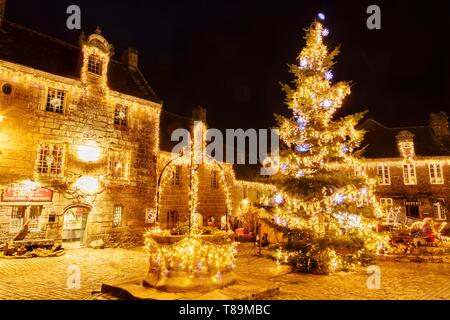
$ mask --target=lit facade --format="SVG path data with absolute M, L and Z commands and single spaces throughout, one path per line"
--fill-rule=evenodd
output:
M 127 234 L 142 234 L 145 224 L 145 211 L 154 206 L 156 171 L 156 159 L 159 148 L 159 119 L 161 104 L 139 71 L 137 64 L 137 51 L 127 49 L 121 61 L 113 60 L 113 48 L 98 30 L 88 37 L 81 36 L 79 46 L 74 46 L 11 23 L 5 23 L 2 28 L 2 47 L 0 51 L 0 112 L 2 119 L 0 126 L 0 243 L 9 240 L 28 222 L 29 238 L 54 239 L 58 241 L 80 240 L 85 244 L 99 238 L 112 242 Z
M 191 119 L 171 114 L 161 114 L 161 131 L 160 139 L 161 143 L 157 169 L 159 185 L 159 196 L 158 221 L 162 229 L 171 229 L 188 224 L 191 210 L 198 213 L 202 218 L 201 225 L 206 226 L 211 225 L 211 218 L 215 219 L 211 226 L 218 229 L 226 229 L 226 218 L 230 225 L 236 216 L 242 220 L 242 216 L 251 210 L 255 210 L 262 205 L 271 205 L 271 200 L 275 191 L 275 187 L 266 183 L 261 183 L 244 180 L 234 167 L 228 163 L 218 162 L 208 157 L 205 152 L 206 111 L 201 108 L 195 108 Z M 169 136 L 173 130 L 180 128 L 188 129 L 194 141 L 201 141 L 197 156 L 191 157 L 187 155 L 181 157 L 172 151 L 177 142 L 171 141 Z M 191 164 L 196 158 L 201 158 L 192 169 Z M 194 121 L 200 121 L 198 131 L 194 127 Z M 196 139 L 197 134 L 201 135 L 200 139 Z
M 438 222 L 447 222 L 449 218 L 448 210 L 450 201 L 450 137 L 447 114 L 441 113 L 431 113 L 429 125 L 405 128 L 389 128 L 371 119 L 367 120 L 362 126 L 367 132 L 365 142 L 368 146 L 364 154 L 366 158 L 366 168 L 370 174 L 378 179 L 377 195 L 386 212 L 386 219 L 399 223 L 411 222 L 429 217 Z
M 89 37 L 81 36 L 79 46 L 74 46 L 7 21 L 2 28 L 4 37 L 10 41 L 0 51 L 0 236 L 0 243 L 10 240 L 27 224 L 28 232 L 26 239 L 53 239 L 57 241 L 80 241 L 84 245 L 101 238 L 108 244 L 117 242 L 126 236 L 142 240 L 144 229 L 152 224 L 156 210 L 161 227 L 171 229 L 187 222 L 192 205 L 203 218 L 203 224 L 207 226 L 209 218 L 214 217 L 215 227 L 220 228 L 222 217 L 228 215 L 230 220 L 245 213 L 257 204 L 269 203 L 274 191 L 273 187 L 265 184 L 237 180 L 232 165 L 206 160 L 192 173 L 190 163 L 185 158 L 175 161 L 161 174 L 164 167 L 174 156 L 171 152 L 173 143 L 167 134 L 178 128 L 192 129 L 193 120 L 187 118 L 167 124 L 162 117 L 162 105 L 138 69 L 138 53 L 132 49 L 125 51 L 120 62 L 114 59 L 114 51 L 99 29 Z M 29 46 L 33 47 L 33 54 L 22 56 Z M 196 186 L 193 191 L 190 178 L 193 173 Z

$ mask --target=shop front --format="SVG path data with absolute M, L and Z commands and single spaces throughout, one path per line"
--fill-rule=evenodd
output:
M 65 242 L 72 242 L 79 241 L 82 243 L 84 242 L 87 222 L 89 214 L 93 208 L 87 205 L 72 205 L 74 206 L 67 207 L 64 211 L 64 218 L 62 240 Z
M 12 238 L 20 232 L 26 223 L 28 227 L 28 237 L 37 238 L 45 238 L 48 224 L 51 218 L 53 195 L 53 191 L 49 189 L 37 187 L 31 188 L 29 184 L 23 184 L 15 186 L 10 186 L 3 189 L 1 193 L 0 210 L 0 231 L 1 237 L 0 241 L 4 242 Z

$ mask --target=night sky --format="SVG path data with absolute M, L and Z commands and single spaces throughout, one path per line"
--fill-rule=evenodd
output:
M 319 11 L 327 15 L 326 24 L 331 32 L 326 41 L 332 47 L 341 44 L 341 51 L 335 71 L 335 80 L 350 80 L 354 82 L 351 96 L 347 99 L 341 115 L 369 109 L 369 116 L 389 126 L 408 126 L 428 123 L 429 112 L 446 111 L 450 116 L 450 58 L 448 28 L 450 20 L 450 2 L 439 0 L 417 1 L 248 1 L 157 1 L 135 0 L 120 1 L 38 0 L 7 0 L 6 19 L 71 42 L 75 44 L 80 32 L 66 29 L 66 7 L 77 3 L 82 9 L 82 29 L 88 34 L 92 33 L 97 25 L 101 26 L 104 35 L 116 48 L 116 59 L 120 59 L 123 48 L 134 47 L 140 51 L 140 68 L 157 94 L 164 102 L 164 110 L 188 116 L 197 104 L 207 108 L 209 126 L 217 128 L 265 128 L 275 126 L 273 113 L 287 113 L 279 83 L 292 80 L 286 64 L 296 63 L 296 57 L 304 44 L 303 29 L 308 27 Z M 382 13 L 382 30 L 369 30 L 366 26 L 366 8 L 372 4 L 380 5 Z

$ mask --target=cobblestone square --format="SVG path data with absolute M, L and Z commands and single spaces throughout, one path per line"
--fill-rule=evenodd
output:
M 282 300 L 363 299 L 450 299 L 450 264 L 377 262 L 381 270 L 381 289 L 367 289 L 368 274 L 365 269 L 349 273 L 340 273 L 330 276 L 325 276 L 293 273 L 285 266 L 277 266 L 274 261 L 256 256 L 259 250 L 248 244 L 241 244 L 239 248 L 237 273 L 244 276 L 272 281 L 280 287 L 280 295 L 273 298 Z M 99 250 L 84 248 L 70 248 L 64 256 L 53 258 L 15 259 L 0 259 L 0 299 L 12 299 L 75 300 L 95 299 L 103 282 L 116 282 L 143 277 L 147 271 L 147 256 L 142 248 L 132 249 L 107 249 Z M 68 289 L 67 282 L 71 274 L 69 269 L 71 265 L 79 266 L 80 270 L 80 289 Z

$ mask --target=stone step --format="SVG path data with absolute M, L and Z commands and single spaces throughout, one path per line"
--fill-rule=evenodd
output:
M 238 276 L 235 284 L 226 287 L 208 292 L 171 293 L 163 292 L 152 288 L 144 287 L 142 278 L 122 283 L 112 284 L 102 284 L 102 293 L 119 299 L 132 300 L 260 300 L 269 298 L 279 294 L 280 290 L 278 286 L 269 281 L 254 279 Z

